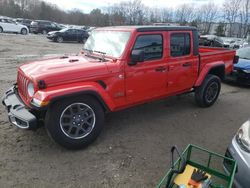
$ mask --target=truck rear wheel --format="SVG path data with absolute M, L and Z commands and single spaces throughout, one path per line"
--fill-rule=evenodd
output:
M 102 107 L 97 100 L 89 96 L 85 96 L 77 99 L 66 99 L 58 101 L 51 106 L 46 114 L 45 123 L 46 128 L 49 134 L 55 142 L 59 144 L 68 149 L 80 149 L 87 146 L 93 142 L 97 137 L 100 133 L 103 127 L 104 121 L 104 112 Z
M 220 92 L 221 86 L 221 81 L 219 77 L 215 75 L 208 74 L 203 82 L 201 86 L 197 87 L 195 90 L 195 99 L 198 105 L 202 107 L 208 107 L 214 104 L 218 97 Z

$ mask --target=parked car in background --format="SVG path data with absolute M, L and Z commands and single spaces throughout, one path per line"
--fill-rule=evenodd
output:
M 245 43 L 244 39 L 238 39 L 240 38 L 236 39 L 232 41 L 231 42 L 229 46 L 229 47 L 234 49 L 238 49 L 242 47 L 243 47 L 244 41 Z
M 82 42 L 84 43 L 87 39 L 89 36 L 87 32 L 85 30 L 81 29 L 76 29 L 66 28 L 59 31 L 53 31 L 48 33 L 47 38 L 53 41 L 59 42 L 60 43 L 64 41 L 71 41 Z
M 224 44 L 223 40 L 219 37 L 215 35 L 201 35 L 199 38 L 199 45 L 202 46 L 218 47 L 225 47 Z
M 90 36 L 91 34 L 91 32 L 95 29 L 97 28 L 95 27 L 90 27 L 87 29 L 85 30 L 87 31 Z
M 250 46 L 249 42 L 245 41 L 244 41 L 242 45 L 243 48 L 248 47 L 250 47 Z
M 58 31 L 62 29 L 62 28 L 63 27 L 58 24 L 50 21 L 42 20 L 36 20 L 31 22 L 30 31 L 33 33 L 37 34 L 39 33 L 46 34 L 51 31 Z
M 0 18 L 0 33 L 4 32 L 15 33 L 19 33 L 25 35 L 27 35 L 29 32 L 29 30 L 27 26 L 17 23 L 11 19 L 7 18 Z
M 17 18 L 16 21 L 17 23 L 27 26 L 30 31 L 30 28 L 32 20 L 28 19 Z
M 226 157 L 234 159 L 237 163 L 237 169 L 235 174 L 234 183 L 237 188 L 248 188 L 250 185 L 250 134 L 250 120 L 248 120 L 248 121 L 244 123 L 238 131 L 237 133 L 232 140 L 232 141 L 227 150 L 225 155 Z M 230 168 L 232 164 L 228 161 L 224 161 L 224 168 L 225 170 L 230 169 Z
M 241 84 L 245 84 L 250 85 L 250 47 L 245 47 L 247 48 L 241 48 L 236 51 L 236 53 L 239 57 L 238 63 L 236 64 L 234 64 L 234 69 L 231 75 L 229 75 L 228 79 L 234 80 Z
M 226 38 L 221 38 L 223 42 L 223 47 L 228 48 L 230 47 L 230 44 L 232 44 L 236 41 L 232 38 L 230 38 L 224 37 Z

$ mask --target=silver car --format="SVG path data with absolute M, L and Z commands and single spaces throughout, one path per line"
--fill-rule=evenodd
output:
M 227 150 L 225 155 L 230 158 L 233 158 L 237 163 L 237 168 L 235 176 L 234 183 L 237 188 L 249 188 L 250 186 L 250 120 L 249 120 L 243 124 L 234 137 L 230 145 Z M 230 163 L 224 162 L 224 166 L 225 170 L 230 166 Z

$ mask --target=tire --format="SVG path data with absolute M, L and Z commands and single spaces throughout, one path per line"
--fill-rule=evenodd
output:
M 4 28 L 0 27 L 0 33 L 3 33 L 3 29 Z
M 63 42 L 63 38 L 59 36 L 59 37 L 56 38 L 56 40 L 58 43 L 62 43 Z
M 90 96 L 85 96 L 80 98 L 70 98 L 66 100 L 57 101 L 49 108 L 45 118 L 45 126 L 49 135 L 55 142 L 66 148 L 71 150 L 80 149 L 86 147 L 94 141 L 98 136 L 100 134 L 104 124 L 104 111 L 102 106 L 97 100 Z
M 221 81 L 219 77 L 215 75 L 208 74 L 203 82 L 201 86 L 197 87 L 195 90 L 195 99 L 197 104 L 201 107 L 209 107 L 213 105 L 217 99 L 219 95 L 221 88 Z
M 47 34 L 47 31 L 46 30 L 42 30 L 42 34 L 45 35 Z
M 23 35 L 27 35 L 28 32 L 27 29 L 23 28 L 21 30 L 21 34 Z
M 82 41 L 82 42 L 84 45 L 87 40 L 87 38 L 83 38 Z

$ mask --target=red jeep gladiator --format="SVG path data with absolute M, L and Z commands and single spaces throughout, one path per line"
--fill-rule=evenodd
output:
M 215 48 L 199 48 L 198 33 L 197 28 L 189 27 L 141 26 L 124 26 L 122 27 L 107 27 L 94 30 L 86 42 L 80 54 L 36 61 L 22 65 L 18 68 L 17 83 L 6 92 L 2 100 L 7 109 L 10 123 L 24 129 L 36 129 L 40 124 L 44 124 L 50 136 L 58 143 L 66 148 L 75 149 L 84 147 L 94 141 L 100 133 L 104 124 L 105 113 L 116 111 L 151 101 L 188 92 L 194 91 L 197 104 L 202 107 L 210 107 L 216 100 L 221 90 L 221 79 L 233 70 L 233 63 L 237 61 L 234 50 L 230 50 Z

